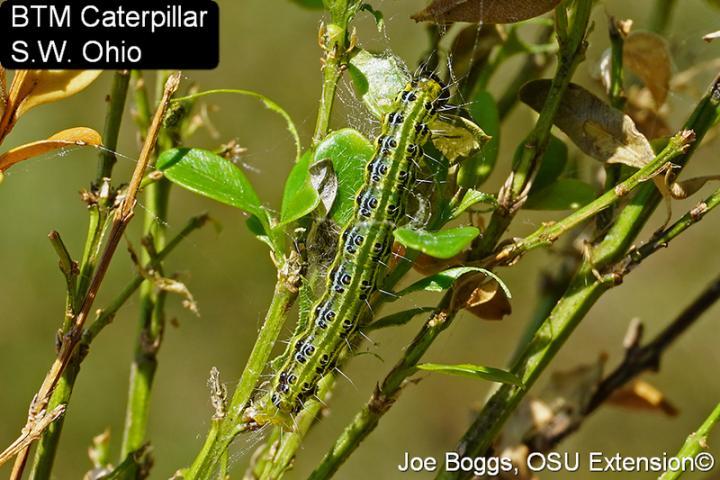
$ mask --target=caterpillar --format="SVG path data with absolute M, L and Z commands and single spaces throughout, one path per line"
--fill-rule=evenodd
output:
M 377 289 L 384 268 L 390 255 L 393 241 L 392 233 L 403 217 L 409 189 L 414 182 L 420 159 L 425 155 L 421 146 L 431 138 L 429 124 L 436 119 L 438 111 L 447 100 L 447 90 L 437 76 L 423 74 L 409 82 L 396 98 L 391 112 L 384 117 L 374 154 L 366 166 L 364 183 L 357 193 L 353 216 L 339 236 L 336 253 L 328 271 L 324 291 L 313 307 L 308 325 L 291 339 L 270 384 L 270 388 L 246 410 L 246 419 L 258 425 L 277 424 L 290 428 L 293 417 L 316 392 L 318 383 L 323 376 L 333 369 L 344 344 L 357 329 L 359 319 L 364 309 L 369 308 L 369 298 Z

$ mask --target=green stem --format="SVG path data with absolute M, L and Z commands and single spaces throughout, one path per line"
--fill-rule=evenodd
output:
M 499 198 L 500 207 L 493 213 L 487 228 L 474 250 L 477 256 L 491 251 L 511 222 L 514 215 L 523 204 L 548 143 L 555 116 L 564 94 L 577 67 L 583 61 L 586 44 L 585 39 L 592 6 L 592 0 L 576 0 L 571 28 L 566 30 L 566 11 L 562 4 L 556 8 L 556 29 L 560 43 L 559 60 L 557 70 L 552 82 L 548 96 L 533 129 L 521 144 L 514 158 L 512 172 L 500 193 Z
M 150 410 L 151 390 L 158 363 L 157 354 L 162 341 L 165 324 L 164 308 L 166 293 L 157 290 L 151 281 L 146 280 L 141 287 L 140 298 L 140 317 L 138 337 L 136 343 L 134 360 L 131 366 L 129 395 L 121 454 L 122 460 L 145 444 Z M 164 179 L 148 186 L 146 192 L 145 235 L 151 235 L 153 251 L 157 251 L 163 248 L 165 243 L 167 214 L 170 186 L 168 180 Z M 143 251 L 143 263 L 148 263 L 153 259 L 149 252 Z M 159 263 L 155 269 L 162 276 L 162 267 Z
M 707 439 L 712 429 L 720 420 L 720 404 L 719 402 L 697 431 L 694 432 L 689 435 L 678 453 L 675 457 L 680 460 L 679 464 L 684 465 L 683 459 L 687 459 L 694 458 L 707 449 Z M 682 468 L 676 471 L 666 471 L 658 480 L 675 480 L 681 477 L 684 472 Z
M 486 454 L 505 422 L 543 371 L 596 301 L 622 278 L 620 274 L 612 271 L 596 279 L 594 273 L 611 266 L 623 256 L 659 203 L 660 197 L 655 186 L 650 183 L 640 187 L 628 206 L 623 209 L 614 225 L 602 241 L 592 249 L 589 260 L 585 261 L 573 280 L 568 290 L 538 330 L 531 342 L 511 369 L 512 373 L 520 377 L 525 385 L 522 389 L 507 385 L 501 386 L 490 399 L 478 415 L 459 443 L 457 451 L 466 456 L 473 457 Z M 701 101 L 684 127 L 695 132 L 696 141 L 672 162 L 680 167 L 684 166 L 709 129 L 720 116 L 720 80 L 716 80 L 709 92 Z M 442 471 L 437 477 L 444 480 L 466 478 L 463 473 Z
M 135 348 L 134 359 L 131 365 L 129 390 L 120 460 L 122 462 L 145 445 L 150 412 L 151 390 L 158 364 L 157 353 L 162 342 L 165 325 L 165 316 L 164 312 L 166 293 L 157 290 L 151 281 L 147 280 L 141 285 L 139 330 Z M 145 192 L 145 207 L 143 236 L 151 244 L 142 251 L 142 264 L 154 262 L 154 269 L 159 275 L 163 275 L 162 263 L 156 259 L 156 253 L 165 247 L 170 184 L 166 178 L 147 186 Z M 152 114 L 146 89 L 140 72 L 134 72 L 134 96 L 139 130 L 146 136 Z M 165 133 L 161 132 L 158 142 L 160 148 L 167 149 L 173 146 Z M 159 73 L 158 82 L 160 86 L 164 85 L 165 73 Z
M 664 34 L 668 27 L 672 18 L 673 11 L 678 0 L 656 0 L 654 7 L 650 8 L 651 16 L 649 22 L 649 30 L 659 34 Z
M 89 224 L 83 253 L 79 269 L 79 279 L 74 298 L 68 297 L 68 303 L 73 312 L 78 312 L 81 303 L 85 297 L 94 273 L 109 215 L 108 195 L 110 188 L 110 177 L 115 159 L 114 152 L 116 148 L 125 107 L 129 76 L 128 71 L 117 71 L 114 76 L 106 115 L 104 135 L 104 148 L 100 153 L 96 190 L 99 194 L 100 201 L 89 206 Z M 50 478 L 66 414 L 50 426 L 44 433 L 38 444 L 29 478 L 33 480 L 42 480 Z M 81 360 L 84 355 L 83 351 L 78 351 L 71 360 L 54 390 L 49 402 L 52 408 L 69 402 L 79 370 Z M 65 335 L 71 330 L 72 317 L 66 315 L 63 321 L 62 334 Z
M 207 438 L 201 451 L 185 475 L 185 480 L 196 479 L 207 479 L 211 478 L 223 453 L 238 434 L 244 429 L 243 412 L 270 358 L 272 350 L 284 324 L 287 312 L 297 296 L 297 290 L 293 287 L 287 285 L 285 279 L 280 278 L 276 284 L 274 294 L 264 322 L 252 351 L 248 359 L 229 406 L 227 416 L 223 421 L 219 431 L 211 431 Z

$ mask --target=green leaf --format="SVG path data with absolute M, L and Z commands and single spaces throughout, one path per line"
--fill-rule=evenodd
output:
M 393 326 L 399 326 L 404 325 L 411 321 L 416 316 L 433 311 L 435 307 L 418 307 L 398 312 L 381 318 L 373 322 L 363 330 L 367 332 Z
M 447 365 L 431 363 L 425 363 L 417 365 L 418 370 L 445 374 L 450 375 L 461 376 L 481 379 L 495 382 L 523 387 L 523 384 L 520 378 L 510 372 L 501 369 L 469 364 Z
M 350 61 L 348 71 L 358 93 L 369 110 L 378 118 L 390 112 L 398 92 L 402 90 L 409 81 L 410 77 L 406 70 L 402 61 L 391 53 L 372 53 L 365 50 L 359 50 Z
M 577 179 L 561 178 L 543 189 L 529 196 L 524 208 L 531 210 L 575 210 L 589 203 L 595 199 L 596 195 L 595 189 L 590 185 Z
M 262 242 L 268 245 L 272 250 L 276 250 L 276 246 L 272 242 L 270 234 L 267 231 L 262 221 L 255 215 L 251 215 L 246 221 L 246 226 L 255 237 Z
M 350 220 L 354 206 L 354 199 L 364 180 L 365 166 L 372 157 L 374 150 L 373 144 L 360 133 L 352 129 L 343 129 L 334 132 L 327 136 L 317 147 L 314 158 L 315 162 L 330 159 L 333 165 L 338 184 L 334 203 L 330 212 L 330 217 L 339 225 L 344 226 Z
M 436 258 L 448 259 L 453 257 L 463 251 L 481 232 L 475 227 L 458 227 L 433 232 L 401 228 L 394 231 L 395 240 L 407 247 L 421 252 Z
M 456 267 L 444 271 L 424 278 L 416 282 L 397 293 L 399 298 L 410 293 L 418 291 L 441 292 L 446 290 L 452 286 L 458 278 L 468 273 L 474 272 L 481 273 L 496 280 L 506 294 L 507 298 L 511 298 L 510 291 L 501 279 L 496 275 L 490 271 L 479 267 Z
M 474 188 L 484 183 L 493 171 L 498 157 L 500 141 L 500 121 L 496 101 L 488 91 L 480 91 L 473 99 L 469 108 L 472 118 L 483 131 L 491 137 L 480 152 L 463 161 L 458 173 L 458 185 L 467 188 Z
M 159 156 L 156 165 L 169 180 L 189 190 L 228 205 L 241 209 L 254 215 L 263 220 L 266 216 L 259 199 L 251 184 L 241 169 L 228 160 L 210 151 L 194 148 L 176 148 L 165 151 Z
M 311 9 L 324 9 L 323 0 L 290 0 L 294 3 L 304 8 Z
M 498 204 L 496 197 L 493 195 L 476 190 L 470 189 L 465 194 L 462 200 L 458 205 L 454 207 L 450 214 L 449 220 L 455 219 L 468 209 L 479 203 L 490 205 L 492 209 L 496 208 Z
M 568 149 L 564 142 L 551 134 L 548 145 L 541 161 L 541 165 L 531 188 L 531 193 L 542 190 L 557 180 L 564 170 L 566 166 L 568 158 Z
M 284 191 L 281 210 L 281 220 L 278 226 L 282 226 L 299 219 L 313 211 L 320 204 L 320 196 L 312 184 L 310 172 L 310 164 L 313 159 L 312 152 L 306 152 L 294 166 L 287 178 Z

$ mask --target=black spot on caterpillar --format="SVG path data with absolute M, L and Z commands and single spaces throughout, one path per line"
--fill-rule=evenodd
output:
M 269 392 L 255 399 L 245 416 L 259 425 L 270 423 L 292 428 L 292 418 L 315 393 L 319 380 L 333 368 L 347 338 L 357 330 L 360 317 L 383 274 L 392 246 L 392 233 L 404 215 L 410 185 L 414 182 L 419 159 L 424 155 L 421 147 L 430 137 L 429 125 L 446 99 L 446 89 L 435 76 L 421 76 L 407 85 L 396 99 L 393 112 L 384 117 L 374 156 L 367 164 L 364 183 L 356 195 L 356 204 L 352 218 L 339 237 L 336 255 L 328 272 L 324 290 L 312 311 L 312 321 L 292 338 L 286 351 L 278 362 L 281 366 L 273 376 Z

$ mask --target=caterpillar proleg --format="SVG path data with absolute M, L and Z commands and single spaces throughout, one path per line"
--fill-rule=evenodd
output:
M 366 166 L 365 180 L 357 194 L 353 217 L 340 235 L 334 259 L 327 274 L 324 291 L 313 307 L 309 324 L 291 339 L 278 371 L 274 372 L 269 391 L 255 400 L 246 412 L 247 419 L 259 425 L 271 423 L 291 428 L 292 418 L 315 393 L 319 380 L 333 368 L 346 339 L 357 330 L 359 317 L 368 306 L 369 297 L 376 291 L 392 248 L 393 232 L 404 217 L 405 205 L 419 165 L 424 155 L 422 145 L 430 139 L 429 124 L 436 119 L 438 111 L 446 101 L 446 89 L 434 75 L 421 75 L 408 84 L 395 100 L 392 112 L 385 116 L 374 154 Z

